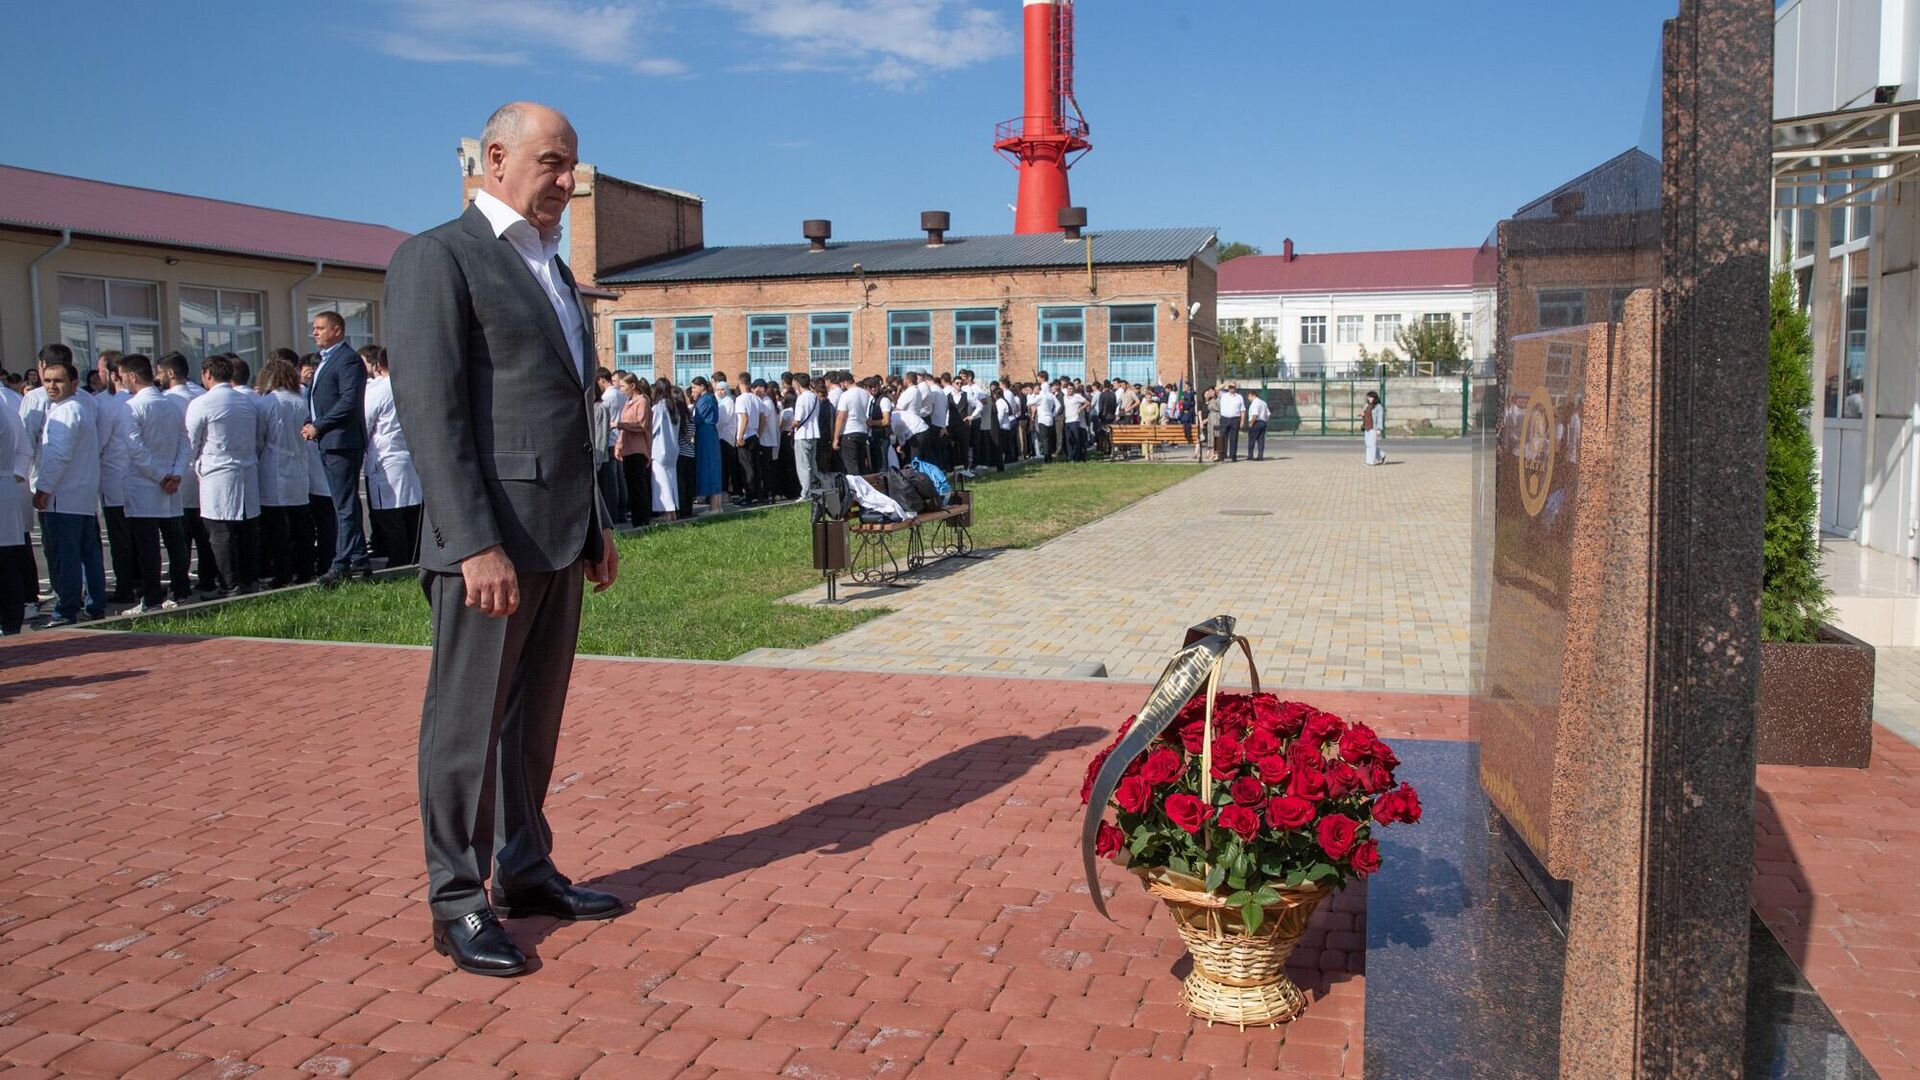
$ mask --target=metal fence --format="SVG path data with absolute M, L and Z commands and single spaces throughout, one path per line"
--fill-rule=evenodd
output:
M 1268 431 L 1278 436 L 1351 436 L 1360 434 L 1361 413 L 1368 390 L 1378 393 L 1383 405 L 1383 430 L 1395 435 L 1458 436 L 1469 430 L 1487 383 L 1470 375 L 1432 377 L 1262 379 L 1257 386 L 1243 381 L 1242 390 L 1263 395 L 1272 412 Z

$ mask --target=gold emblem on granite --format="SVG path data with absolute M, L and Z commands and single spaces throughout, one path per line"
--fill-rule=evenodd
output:
M 1545 384 L 1532 391 L 1522 422 L 1519 444 L 1518 463 L 1521 499 L 1526 513 L 1531 517 L 1538 516 L 1545 505 L 1550 490 L 1554 464 L 1555 419 L 1553 398 Z

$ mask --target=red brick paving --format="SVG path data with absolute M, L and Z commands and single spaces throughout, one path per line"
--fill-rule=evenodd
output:
M 577 669 L 550 807 L 562 868 L 638 899 L 634 912 L 614 921 L 573 926 L 526 919 L 511 928 L 540 967 L 512 982 L 456 973 L 429 948 L 413 782 L 414 733 L 426 655 L 415 649 L 51 633 L 0 649 L 0 733 L 0 1066 L 17 1075 L 462 1077 L 873 1077 L 1130 1077 L 1357 1076 L 1361 1070 L 1364 892 L 1354 888 L 1319 914 L 1293 970 L 1315 1001 L 1306 1019 L 1287 1028 L 1240 1033 L 1193 1023 L 1176 1005 L 1181 946 L 1166 917 L 1123 875 L 1111 872 L 1117 926 L 1094 914 L 1079 881 L 1077 793 L 1085 761 L 1145 690 L 1124 684 L 861 674 L 650 662 L 583 661 Z M 1314 692 L 1315 703 L 1371 722 L 1387 736 L 1461 737 L 1465 706 L 1457 697 Z
M 1869 770 L 1761 767 L 1756 812 L 1754 901 L 1757 910 L 1884 1080 L 1920 1080 L 1920 889 L 1920 749 L 1877 726 Z

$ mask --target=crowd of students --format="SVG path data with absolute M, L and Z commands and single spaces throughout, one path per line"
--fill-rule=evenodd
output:
M 384 349 L 376 346 L 303 355 L 275 349 L 256 375 L 240 356 L 223 352 L 192 362 L 179 351 L 157 357 L 104 351 L 84 375 L 64 343 L 42 348 L 34 370 L 12 376 L 0 369 L 0 633 L 11 634 L 43 615 L 32 532 L 36 518 L 52 591 L 51 626 L 105 617 L 111 605 L 131 605 L 131 614 L 170 609 L 181 603 L 339 577 L 341 497 L 330 484 L 310 389 L 323 364 L 351 364 L 365 394 L 353 394 L 348 424 L 366 445 L 350 456 L 364 465 L 373 555 L 397 566 L 417 561 L 421 489 L 394 408 Z M 356 546 L 347 570 L 370 572 L 367 550 Z M 360 522 L 359 469 L 354 470 L 351 519 Z
M 1175 386 L 1039 376 L 1033 381 L 980 380 L 970 369 L 936 375 L 922 371 L 858 377 L 847 371 L 782 373 L 765 379 L 715 372 L 680 386 L 663 377 L 649 381 L 622 370 L 599 369 L 595 376 L 602 395 L 598 418 L 607 433 L 598 458 L 602 494 L 617 518 L 637 525 L 702 512 L 804 498 L 820 472 L 871 473 L 925 459 L 942 468 L 997 468 L 1025 459 L 1082 461 L 1112 449 L 1107 435 L 1115 424 L 1180 424 L 1190 442 L 1196 420 L 1194 395 Z

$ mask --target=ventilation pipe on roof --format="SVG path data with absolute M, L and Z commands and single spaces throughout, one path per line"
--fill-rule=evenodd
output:
M 808 219 L 803 222 L 803 235 L 810 243 L 810 252 L 821 252 L 827 250 L 827 243 L 831 235 L 831 221 L 826 219 Z
M 1057 211 L 1057 224 L 1063 232 L 1063 242 L 1079 242 L 1082 237 L 1081 231 L 1087 224 L 1087 208 L 1068 206 Z
M 302 317 L 299 313 L 300 309 L 299 294 L 303 287 L 320 276 L 324 269 L 324 261 L 315 259 L 313 271 L 293 285 L 289 292 L 290 310 L 289 314 L 293 341 L 298 342 L 302 340 Z
M 1289 263 L 1295 260 L 1295 252 L 1294 241 L 1290 238 L 1283 239 L 1283 261 Z
M 921 227 L 927 234 L 927 247 L 938 247 L 945 245 L 944 234 L 950 227 L 950 214 L 946 211 L 937 211 L 931 210 L 921 213 Z
M 39 269 L 41 263 L 68 247 L 71 242 L 72 232 L 70 228 L 63 228 L 58 243 L 31 261 L 29 268 L 30 300 L 32 311 L 33 340 L 36 354 L 44 346 Z

